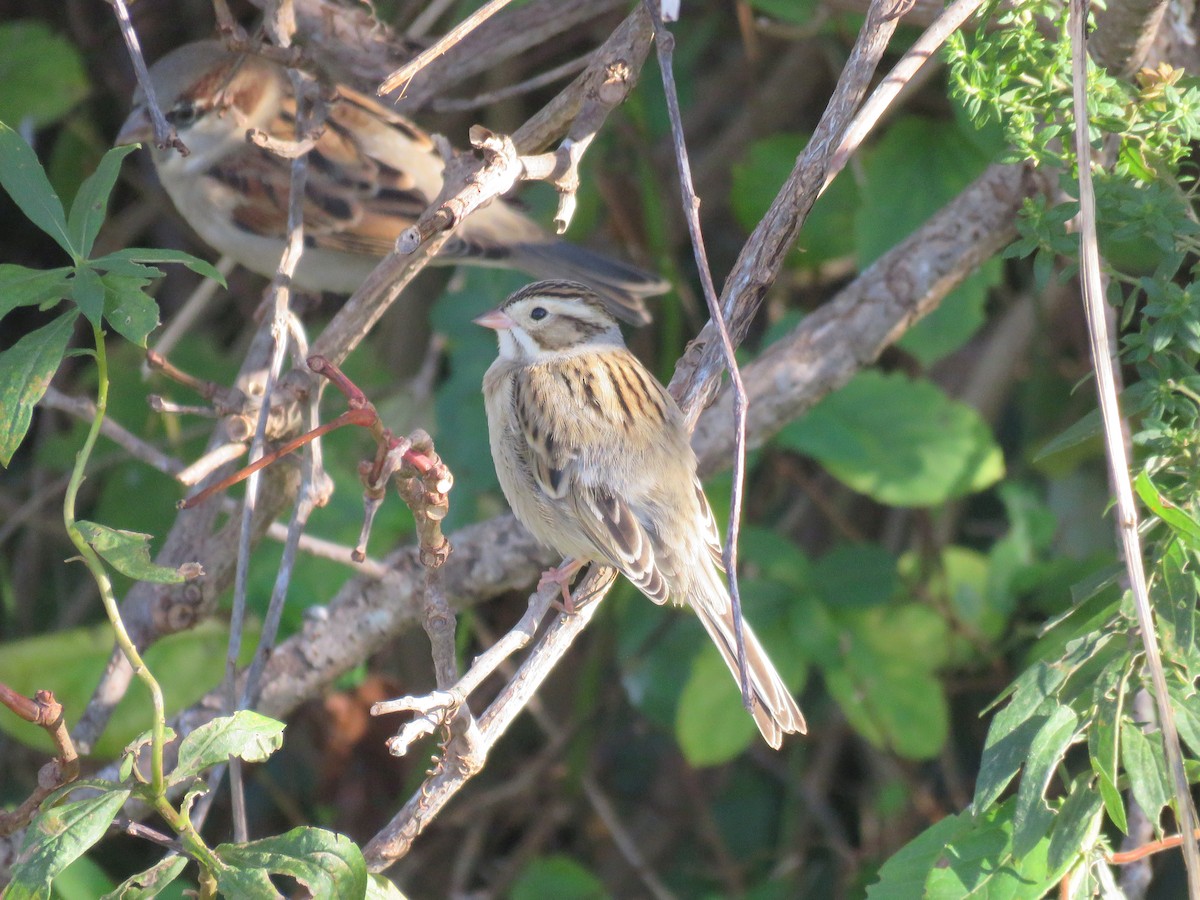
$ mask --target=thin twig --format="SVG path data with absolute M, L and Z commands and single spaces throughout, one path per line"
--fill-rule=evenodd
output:
M 586 68 L 591 62 L 595 55 L 595 51 L 569 61 L 523 81 L 468 98 L 450 98 L 433 100 L 430 106 L 433 111 L 441 113 L 459 112 L 491 107 L 501 102 L 539 89 Z
M 130 432 L 107 415 L 101 425 L 101 434 L 120 446 L 133 457 L 140 460 L 156 470 L 172 476 L 177 476 L 185 469 L 182 462 L 163 453 L 155 447 Z M 96 414 L 95 403 L 89 399 L 69 396 L 50 385 L 38 405 L 66 413 L 82 421 L 92 421 Z
M 377 92 L 381 97 L 409 82 L 413 76 L 428 64 L 431 60 L 444 54 L 448 50 L 460 42 L 464 37 L 497 12 L 506 6 L 513 0 L 492 0 L 484 6 L 479 8 L 419 55 L 390 74 L 377 88 Z
M 1177 817 L 1182 835 L 1194 835 L 1197 821 L 1165 677 L 1149 599 L 1139 532 L 1139 519 L 1129 475 L 1129 461 L 1122 436 L 1122 425 L 1115 384 L 1113 353 L 1105 326 L 1106 309 L 1096 227 L 1095 197 L 1091 171 L 1091 152 L 1086 88 L 1087 78 L 1086 10 L 1084 0 L 1071 0 L 1069 22 L 1072 44 L 1074 131 L 1080 203 L 1080 277 L 1110 476 L 1114 488 L 1125 563 L 1155 697 L 1168 768 L 1173 778 Z M 1200 900 L 1200 848 L 1194 838 L 1183 842 L 1190 900 Z
M 124 0 L 107 0 L 115 11 L 123 38 L 133 65 L 138 83 L 145 96 L 153 126 L 156 146 L 161 150 L 172 148 L 184 156 L 189 155 L 189 150 L 178 136 L 173 126 L 168 122 L 159 105 L 144 59 L 136 32 L 133 27 Z
M 936 51 L 982 4 L 983 0 L 954 0 L 921 35 L 871 94 L 847 128 L 829 164 L 821 190 L 823 193 L 907 84 L 927 64 L 934 60 Z
M 831 99 L 808 145 L 769 209 L 745 244 L 722 290 L 722 310 L 735 346 L 743 339 L 770 285 L 774 283 L 787 252 L 816 199 L 830 160 L 861 101 L 895 29 L 898 16 L 905 10 L 908 0 L 874 0 Z M 688 349 L 669 385 L 691 426 L 715 390 L 724 365 L 722 349 L 714 339 L 718 327 L 710 322 Z
M 734 447 L 730 509 L 722 558 L 728 581 L 735 636 L 735 651 L 739 668 L 739 682 L 743 706 L 752 712 L 755 701 L 750 687 L 746 656 L 742 607 L 737 572 L 737 546 L 744 489 L 746 417 L 747 397 L 732 342 L 720 307 L 708 260 L 699 218 L 700 199 L 695 193 L 673 71 L 674 36 L 667 30 L 658 13 L 655 0 L 643 0 L 653 24 L 658 61 L 670 119 L 684 214 L 710 319 L 715 325 L 724 356 L 725 369 L 729 372 L 733 399 Z

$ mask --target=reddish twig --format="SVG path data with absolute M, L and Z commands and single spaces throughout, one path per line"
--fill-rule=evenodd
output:
M 46 797 L 63 785 L 75 780 L 79 773 L 79 759 L 65 723 L 62 706 L 55 699 L 53 693 L 47 690 L 38 690 L 32 699 L 19 694 L 0 682 L 0 702 L 21 718 L 44 729 L 54 742 L 57 756 L 39 771 L 37 786 L 17 809 L 0 815 L 0 836 L 6 836 L 28 824 Z

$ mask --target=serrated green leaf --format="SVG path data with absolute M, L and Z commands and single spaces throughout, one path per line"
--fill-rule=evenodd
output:
M 1135 723 L 1125 720 L 1121 724 L 1121 743 L 1122 759 L 1134 797 L 1150 821 L 1155 824 L 1157 833 L 1162 833 L 1158 825 L 1161 810 L 1170 801 L 1172 790 L 1166 767 L 1161 732 L 1144 733 Z
M 48 324 L 23 337 L 14 345 L 0 354 L 0 465 L 7 467 L 29 428 L 34 407 L 43 396 L 60 364 L 71 336 L 77 312 L 73 308 Z
M 1164 651 L 1170 657 L 1184 658 L 1195 646 L 1197 582 L 1192 563 L 1180 540 L 1171 539 L 1163 550 L 1150 586 L 1150 597 L 1155 616 L 1161 626 Z
M 1048 889 L 1058 881 L 1063 873 L 1047 866 L 1048 839 L 1043 839 L 1026 854 L 1014 853 L 1012 840 L 1014 800 L 997 807 L 948 842 L 943 852 L 934 862 L 927 877 L 924 897 L 930 900 L 946 900 L 969 897 L 990 900 L 1032 900 L 1043 897 Z
M 0 121 L 0 183 L 27 218 L 48 235 L 75 260 L 79 258 L 72 245 L 68 233 L 62 204 L 50 184 L 34 151 L 17 132 Z
M 1046 854 L 1046 863 L 1053 869 L 1059 869 L 1075 860 L 1086 859 L 1100 829 L 1100 796 L 1092 786 L 1090 776 L 1082 774 L 1072 782 L 1067 798 L 1055 817 L 1054 828 L 1050 834 L 1050 846 Z
M 889 858 L 879 870 L 878 880 L 867 887 L 867 900 L 926 900 L 925 885 L 930 872 L 938 861 L 947 845 L 964 830 L 964 822 L 970 823 L 970 817 L 964 814 L 946 816 L 922 832 Z
M 114 890 L 103 896 L 102 900 L 148 900 L 159 895 L 163 889 L 180 875 L 188 864 L 187 858 L 180 856 L 169 856 L 147 869 L 128 878 Z
M 304 885 L 313 897 L 363 897 L 367 889 L 367 868 L 360 849 L 345 836 L 313 827 L 301 826 L 281 835 L 242 844 L 223 843 L 216 848 L 216 855 L 229 867 L 218 874 L 218 887 L 227 897 L 250 898 L 279 896 L 270 879 L 271 874 L 292 878 Z
M 1004 473 L 1003 457 L 987 426 L 974 410 L 948 397 L 931 382 L 871 371 L 862 373 L 838 391 L 826 397 L 803 418 L 786 426 L 777 437 L 782 445 L 818 459 L 829 472 L 855 490 L 886 504 L 901 506 L 928 506 L 984 489 L 997 481 Z
M 1187 511 L 1176 506 L 1160 494 L 1145 470 L 1138 473 L 1134 480 L 1134 488 L 1145 505 L 1160 519 L 1194 552 L 1200 552 L 1200 524 Z
M 100 277 L 105 289 L 105 306 L 104 317 L 114 330 L 139 347 L 145 347 L 147 337 L 159 324 L 158 308 L 156 302 L 144 292 L 145 279 L 141 276 L 128 276 L 110 273 Z
M 153 265 L 169 263 L 178 263 L 204 277 L 210 278 L 225 287 L 226 281 L 218 270 L 209 263 L 183 251 L 153 248 L 126 248 L 91 261 L 93 267 L 102 270 L 116 269 L 123 262 L 129 262 Z
M 87 266 L 78 266 L 68 285 L 70 298 L 74 300 L 80 310 L 93 325 L 100 326 L 103 317 L 105 294 L 105 288 L 100 276 L 96 271 Z
M 44 807 L 29 826 L 24 846 L 11 872 L 12 880 L 4 894 L 6 900 L 27 900 L 49 898 L 53 879 L 68 865 L 101 839 L 131 793 L 126 789 L 114 789 L 83 799 Z
M 68 278 L 72 270 L 69 266 L 46 270 L 38 270 L 11 264 L 0 264 L 0 318 L 17 307 L 39 305 L 48 301 L 66 297 L 68 290 Z
M 605 900 L 609 895 L 601 881 L 593 874 L 573 859 L 563 855 L 535 858 L 525 869 L 512 887 L 509 896 L 512 900 L 540 900 L 551 897 L 575 900 Z
M 1045 701 L 1042 707 L 1014 727 L 1001 734 L 994 719 L 986 741 L 971 810 L 976 816 L 985 813 L 1000 796 L 1028 758 L 1030 744 L 1050 716 L 1051 701 Z
M 178 569 L 157 565 L 151 560 L 149 552 L 150 535 L 117 529 L 80 519 L 76 524 L 86 542 L 106 561 L 121 573 L 137 580 L 165 584 L 182 583 L 185 579 Z
M 1120 733 L 1119 726 L 1123 713 L 1127 682 L 1133 663 L 1131 655 L 1110 661 L 1097 678 L 1093 691 L 1093 716 L 1088 732 L 1088 744 L 1091 767 L 1098 777 L 1098 788 L 1111 819 L 1124 833 L 1127 829 L 1124 803 L 1116 787 L 1119 773 Z
M 113 147 L 105 153 L 96 169 L 82 183 L 72 203 L 67 220 L 67 227 L 70 243 L 84 259 L 90 254 L 106 213 L 109 197 L 117 179 L 123 159 L 135 149 L 135 145 Z
M 7 22 L 0 26 L 0 82 L 5 88 L 0 94 L 0 121 L 21 124 L 28 122 L 36 129 L 58 120 L 88 94 L 89 82 L 78 49 L 66 38 L 51 31 L 46 23 L 31 19 Z
M 1045 802 L 1045 794 L 1056 768 L 1079 734 L 1079 718 L 1073 709 L 1065 705 L 1056 707 L 1030 742 L 1029 755 L 1025 763 L 1014 811 L 1013 852 L 1019 857 L 1024 856 L 1046 837 L 1055 815 Z
M 249 762 L 261 762 L 282 746 L 284 723 L 249 710 L 241 710 L 230 716 L 216 718 L 196 729 L 186 737 L 180 745 L 177 766 L 170 774 L 169 782 L 173 784 L 198 776 L 205 770 L 234 756 Z

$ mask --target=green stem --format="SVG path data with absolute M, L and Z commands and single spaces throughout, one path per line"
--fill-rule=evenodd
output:
M 165 710 L 161 688 L 144 663 L 123 623 L 106 569 L 96 553 L 83 537 L 76 525 L 75 507 L 78 491 L 85 477 L 86 466 L 98 437 L 106 410 L 109 384 L 107 359 L 103 332 L 97 324 L 92 324 L 98 375 L 96 413 L 83 446 L 77 454 L 64 500 L 64 523 L 68 534 L 98 586 L 101 598 L 117 641 L 135 674 L 145 683 L 151 694 L 154 710 L 152 729 L 152 768 L 151 789 L 155 798 L 164 797 L 163 751 L 165 724 Z

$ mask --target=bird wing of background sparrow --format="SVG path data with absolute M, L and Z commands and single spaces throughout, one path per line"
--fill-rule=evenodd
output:
M 397 236 L 415 222 L 441 190 L 443 165 L 430 136 L 407 120 L 361 94 L 339 86 L 336 99 L 327 106 L 324 126 L 309 154 L 304 206 L 305 242 L 311 247 L 380 258 L 392 250 Z M 231 212 L 236 225 L 249 233 L 283 239 L 287 233 L 287 193 L 290 182 L 290 160 L 249 144 L 242 151 L 228 156 L 208 174 L 235 188 L 238 200 Z M 497 240 L 501 245 L 524 239 L 548 240 L 533 222 L 501 206 L 506 211 Z M 295 140 L 295 100 L 289 94 L 268 130 L 273 138 Z M 456 237 L 442 249 L 442 257 L 488 257 L 487 244 Z M 475 217 L 482 223 L 491 211 L 489 207 Z
M 353 103 L 337 101 L 329 106 L 324 128 L 309 154 L 304 209 L 306 245 L 379 258 L 390 251 L 399 232 L 408 227 L 427 208 L 429 197 L 408 174 L 378 161 L 365 151 L 362 134 L 364 120 L 376 129 L 387 127 Z M 206 174 L 232 187 L 238 199 L 231 211 L 236 226 L 250 233 L 283 239 L 287 232 L 287 199 L 290 182 L 290 160 L 248 143 L 239 152 L 228 155 Z M 289 96 L 269 128 L 272 138 L 295 140 L 295 100 Z M 390 132 L 392 141 L 409 140 L 403 132 Z
M 530 369 L 518 382 L 517 418 L 529 450 L 532 474 L 539 488 L 551 501 L 573 504 L 573 517 L 601 558 L 618 570 L 655 603 L 665 603 L 670 597 L 671 575 L 684 563 L 680 535 L 662 532 L 648 523 L 660 522 L 670 515 L 669 505 L 653 501 L 668 483 L 664 476 L 677 468 L 690 449 L 679 445 L 683 427 L 665 427 L 667 419 L 678 415 L 658 383 L 626 352 L 572 358 L 557 368 Z

